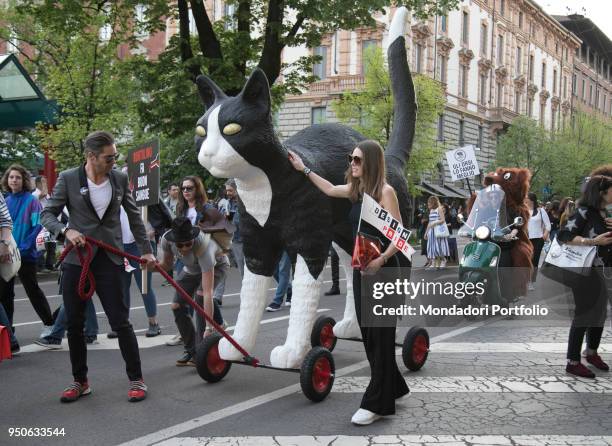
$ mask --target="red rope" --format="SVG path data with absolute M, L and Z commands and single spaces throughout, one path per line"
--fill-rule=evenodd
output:
M 86 242 L 84 248 L 77 248 L 77 255 L 82 266 L 82 269 L 78 285 L 78 291 L 79 297 L 83 300 L 87 300 L 91 298 L 95 290 L 95 282 L 93 274 L 90 270 L 90 265 L 93 258 L 93 253 L 92 244 L 113 254 L 135 261 L 141 265 L 147 263 L 144 259 L 122 251 L 101 241 L 85 236 Z M 156 262 L 155 268 L 177 291 L 182 298 L 191 306 L 211 325 L 239 351 L 250 365 L 255 366 L 259 365 L 259 360 L 253 357 L 234 340 L 220 325 L 216 323 L 212 317 L 208 315 L 200 305 L 192 299 L 190 295 Z M 68 244 L 64 249 L 60 255 L 57 264 L 61 263 L 70 251 L 74 248 L 74 244 Z M 87 256 L 83 258 L 82 249 L 86 250 Z M 89 283 L 89 289 L 85 292 L 85 286 Z

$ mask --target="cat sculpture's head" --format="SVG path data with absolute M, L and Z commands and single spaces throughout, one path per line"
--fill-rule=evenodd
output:
M 262 70 L 257 68 L 251 75 L 240 93 L 234 97 L 227 96 L 211 79 L 203 75 L 199 76 L 196 81 L 200 97 L 204 103 L 206 112 L 197 122 L 195 130 L 195 142 L 199 163 L 209 171 L 213 176 L 223 178 L 247 178 L 254 165 L 263 169 L 274 155 L 276 139 L 272 124 L 270 90 L 267 78 Z

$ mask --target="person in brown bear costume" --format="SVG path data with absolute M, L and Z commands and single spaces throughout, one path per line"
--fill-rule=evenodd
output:
M 504 243 L 500 243 L 502 252 L 499 264 L 499 268 L 512 267 L 516 268 L 511 271 L 507 270 L 502 271 L 502 295 L 509 302 L 515 301 L 520 297 L 526 295 L 532 267 L 532 255 L 533 249 L 527 233 L 529 212 L 523 201 L 529 190 L 531 174 L 528 169 L 520 168 L 499 168 L 494 172 L 488 173 L 483 180 L 483 186 L 489 186 L 496 183 L 504 190 L 506 201 L 506 211 L 508 223 L 513 222 L 514 218 L 519 216 L 523 218 L 523 225 L 519 227 L 514 227 L 512 233 L 517 239 Z M 476 194 L 472 194 L 467 206 L 469 214 L 476 198 Z M 507 280 L 503 280 L 504 272 L 510 273 L 512 277 Z

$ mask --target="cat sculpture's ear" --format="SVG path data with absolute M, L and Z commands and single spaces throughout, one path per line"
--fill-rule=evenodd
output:
M 200 97 L 202 101 L 208 110 L 215 102 L 216 102 L 226 98 L 227 97 L 223 91 L 209 78 L 203 75 L 199 75 L 196 80 Z
M 250 103 L 256 103 L 265 106 L 266 110 L 269 111 L 271 103 L 270 90 L 267 77 L 262 69 L 256 68 L 247 81 L 241 93 L 243 100 Z

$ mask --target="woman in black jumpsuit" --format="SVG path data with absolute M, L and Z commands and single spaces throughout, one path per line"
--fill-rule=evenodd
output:
M 362 399 L 360 408 L 353 416 L 351 421 L 358 425 L 367 425 L 386 415 L 395 414 L 395 400 L 407 394 L 409 390 L 397 366 L 395 358 L 395 318 L 385 320 L 383 324 L 370 323 L 362 325 L 361 270 L 353 269 L 353 288 L 356 311 L 367 356 L 371 370 L 371 380 Z M 396 219 L 401 222 L 398 202 L 393 188 L 385 182 L 385 167 L 383 151 L 380 145 L 374 141 L 361 141 L 349 156 L 350 164 L 346 174 L 347 184 L 335 186 L 306 167 L 298 155 L 290 151 L 289 159 L 296 170 L 303 171 L 316 186 L 329 197 L 348 198 L 353 202 L 349 217 L 355 238 L 359 224 L 361 208 L 361 198 L 365 192 L 371 196 Z M 381 256 L 373 260 L 367 265 L 365 273 L 379 277 L 386 276 L 388 272 L 396 270 L 398 266 L 410 266 L 397 249 L 386 240 L 381 240 L 383 247 Z M 374 228 L 363 223 L 359 231 L 376 234 Z M 373 299 L 367 295 L 363 301 L 367 305 L 373 304 Z

